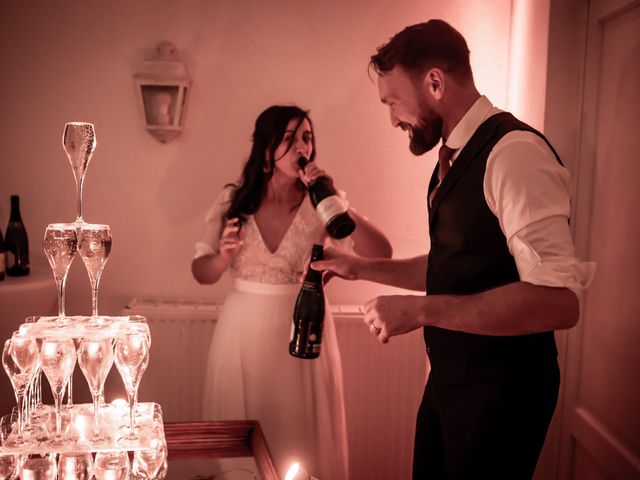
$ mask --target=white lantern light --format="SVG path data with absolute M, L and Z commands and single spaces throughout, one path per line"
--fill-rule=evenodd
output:
M 143 62 L 134 77 L 138 96 L 144 115 L 146 129 L 160 142 L 165 143 L 175 138 L 181 134 L 188 100 L 191 81 L 184 64 L 176 58 L 174 44 L 163 40 L 157 46 L 157 51 L 155 56 Z

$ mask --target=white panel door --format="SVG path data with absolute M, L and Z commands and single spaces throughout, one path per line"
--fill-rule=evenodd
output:
M 579 256 L 597 261 L 596 277 L 582 300 L 582 315 L 579 326 L 569 334 L 566 376 L 567 388 L 564 400 L 560 478 L 575 480 L 640 479 L 640 94 L 640 1 L 592 0 L 589 4 L 586 37 L 586 50 L 581 107 L 581 128 L 575 172 L 577 176 L 574 227 Z

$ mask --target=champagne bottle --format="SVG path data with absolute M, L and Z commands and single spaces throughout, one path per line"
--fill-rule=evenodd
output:
M 4 280 L 5 276 L 5 250 L 3 236 L 1 228 L 0 231 L 0 281 Z
M 316 359 L 320 354 L 325 308 L 325 302 L 322 281 L 322 272 L 309 268 L 296 301 L 293 316 L 292 334 L 289 346 L 289 352 L 292 356 L 304 359 Z M 312 246 L 311 262 L 323 259 L 323 246 L 318 244 Z
M 311 201 L 317 213 L 324 225 L 329 235 L 334 238 L 339 239 L 346 237 L 354 231 L 356 226 L 354 221 L 348 213 L 348 207 L 346 203 L 337 193 L 325 177 L 320 177 L 307 187 Z M 304 170 L 305 166 L 310 162 L 302 155 L 298 160 L 299 167 Z
M 5 245 L 6 265 L 6 274 L 10 276 L 23 276 L 29 274 L 30 270 L 29 263 L 29 250 L 27 233 L 21 218 L 19 202 L 19 195 L 11 195 L 11 210 L 9 222 L 6 231 Z

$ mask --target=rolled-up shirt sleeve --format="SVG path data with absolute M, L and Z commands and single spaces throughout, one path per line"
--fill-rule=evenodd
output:
M 498 218 L 510 251 L 514 257 L 521 281 L 538 285 L 569 288 L 577 293 L 589 285 L 595 272 L 595 263 L 581 261 L 575 257 L 575 250 L 569 227 L 570 203 L 570 181 L 568 171 L 558 163 L 549 146 L 538 136 L 530 132 L 519 131 L 507 134 L 496 145 L 488 159 L 484 182 L 485 197 L 490 209 Z
M 195 245 L 195 250 L 194 259 L 209 255 L 215 255 L 219 253 L 219 243 L 222 227 L 222 218 L 228 207 L 231 196 L 232 189 L 228 187 L 221 192 L 205 216 L 205 227 L 201 239 Z

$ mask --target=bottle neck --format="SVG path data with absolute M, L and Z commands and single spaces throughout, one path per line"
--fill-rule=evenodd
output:
M 329 184 L 326 177 L 319 177 L 307 185 L 307 188 L 311 189 L 312 188 L 317 190 L 328 191 L 324 196 L 328 194 L 335 193 Z M 300 168 L 304 171 L 305 167 L 311 162 L 303 156 L 300 156 L 297 163 Z
M 310 283 L 316 285 L 321 285 L 322 281 L 322 272 L 309 268 L 305 277 L 304 283 Z
M 11 200 L 11 206 L 10 221 L 13 222 L 21 221 L 20 209 L 19 198 L 17 197 L 13 197 L 12 195 Z
M 314 284 L 321 285 L 322 281 L 322 272 L 309 267 L 306 274 L 305 278 L 305 282 L 309 282 Z M 322 245 L 314 245 L 312 249 L 310 263 L 313 262 L 323 260 L 323 249 Z

